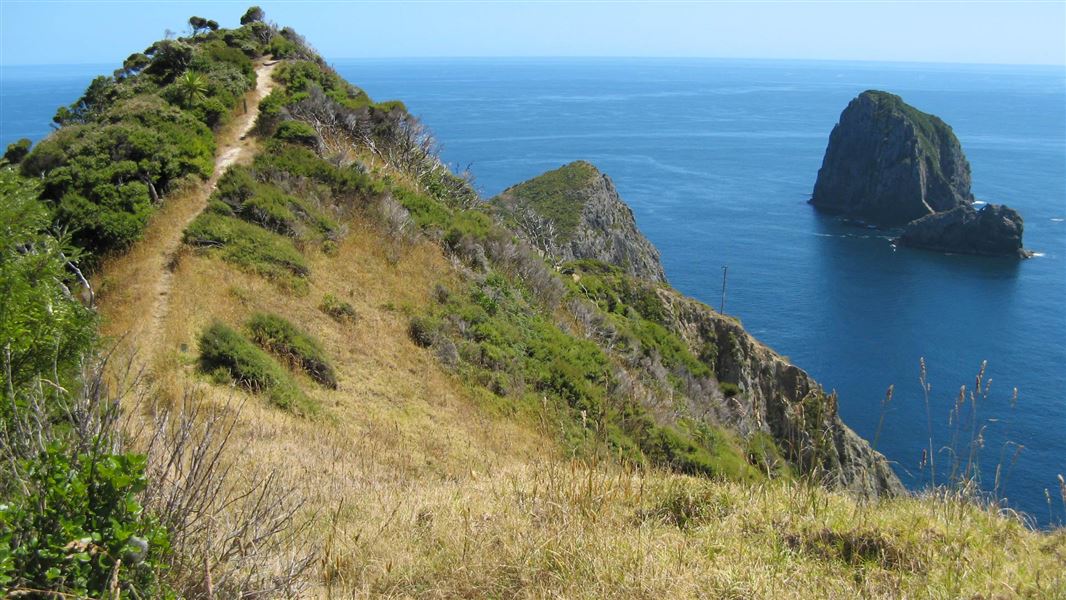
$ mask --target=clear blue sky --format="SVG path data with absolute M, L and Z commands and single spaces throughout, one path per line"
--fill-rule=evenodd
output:
M 590 1 L 545 2 L 485 1 L 362 2 L 336 1 L 260 2 L 270 20 L 297 28 L 326 58 L 462 56 L 678 56 L 1037 64 L 1066 64 L 1066 0 L 1047 2 L 624 2 Z M 0 0 L 0 64 L 115 63 L 162 37 L 165 29 L 185 31 L 187 18 L 195 13 L 233 27 L 250 2 L 199 2 Z

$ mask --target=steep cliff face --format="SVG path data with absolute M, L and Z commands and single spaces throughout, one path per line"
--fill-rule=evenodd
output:
M 843 214 L 880 225 L 897 226 L 930 214 L 972 204 L 970 167 L 959 142 L 949 126 L 937 117 L 923 112 L 903 102 L 900 96 L 873 90 L 864 92 L 850 102 L 832 131 L 810 203 L 824 211 Z
M 561 262 L 578 259 L 593 259 L 617 266 L 636 277 L 655 282 L 666 281 L 658 250 L 639 232 L 631 209 L 622 201 L 609 177 L 588 162 L 576 161 L 509 188 L 491 201 L 519 234 L 545 254 Z
M 906 246 L 945 252 L 995 256 L 1012 256 L 1024 258 L 1032 255 L 1021 246 L 1024 227 L 1023 219 L 1016 211 L 1004 205 L 993 205 L 989 204 L 978 210 L 969 205 L 960 206 L 949 211 L 929 215 L 911 222 L 904 229 L 898 242 Z
M 822 387 L 806 373 L 749 335 L 738 322 L 672 290 L 660 289 L 659 295 L 676 330 L 691 348 L 701 350 L 707 356 L 707 348 L 713 348 L 714 370 L 719 381 L 736 385 L 741 392 L 726 400 L 731 425 L 745 435 L 758 431 L 769 433 L 800 471 L 812 474 L 828 487 L 847 490 L 864 497 L 896 496 L 906 491 L 884 457 L 842 422 L 838 414 L 836 394 L 826 394 Z

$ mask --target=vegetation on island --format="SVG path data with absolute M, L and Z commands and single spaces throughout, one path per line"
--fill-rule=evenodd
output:
M 261 8 L 250 7 L 233 30 L 201 17 L 189 19 L 190 36 L 156 43 L 57 115 L 61 128 L 36 146 L 13 144 L 0 167 L 0 360 L 0 473 L 0 591 L 13 597 L 281 597 L 334 596 L 541 597 L 895 597 L 1062 597 L 1066 533 L 1036 532 L 963 484 L 918 495 L 869 502 L 821 486 L 812 456 L 833 451 L 734 427 L 705 409 L 743 401 L 750 392 L 728 371 L 740 345 L 733 333 L 684 334 L 675 320 L 668 286 L 631 277 L 616 266 L 586 259 L 555 266 L 480 200 L 470 181 L 441 164 L 432 135 L 400 102 L 376 102 L 337 75 L 294 31 L 269 24 Z M 182 221 L 168 212 L 181 182 L 210 177 L 215 146 L 254 80 L 252 66 L 270 59 L 279 87 L 261 101 L 250 153 L 199 197 L 206 209 Z M 558 200 L 596 169 L 579 161 L 539 181 L 551 189 L 510 188 L 531 198 L 564 230 L 575 207 Z M 164 310 L 137 286 L 152 258 L 160 228 L 183 232 L 165 266 L 170 285 Z M 812 393 L 796 406 L 815 445 L 833 412 L 826 396 Z M 124 333 L 146 318 L 157 346 Z
M 918 142 L 923 150 L 933 160 L 928 161 L 928 165 L 938 176 L 942 176 L 943 169 L 940 156 L 942 147 L 958 146 L 957 140 L 951 127 L 937 116 L 922 111 L 904 102 L 900 96 L 879 90 L 868 90 L 862 94 L 873 100 L 877 106 L 879 112 L 895 112 L 903 114 L 907 119 L 917 127 L 916 135 Z

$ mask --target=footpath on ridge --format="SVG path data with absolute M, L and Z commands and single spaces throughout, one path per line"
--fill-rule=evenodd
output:
M 120 289 L 110 291 L 101 304 L 101 312 L 110 319 L 107 333 L 127 340 L 138 366 L 149 366 L 161 348 L 163 330 L 168 312 L 174 265 L 181 247 L 184 230 L 205 208 L 220 179 L 232 165 L 252 159 L 256 142 L 248 136 L 257 121 L 260 103 L 274 88 L 273 72 L 279 61 L 265 61 L 256 66 L 256 86 L 245 98 L 246 110 L 237 116 L 219 135 L 213 173 L 209 179 L 191 190 L 177 193 L 174 197 L 166 199 L 163 207 L 152 221 L 143 239 L 126 255 L 117 259 L 105 269 L 107 281 Z

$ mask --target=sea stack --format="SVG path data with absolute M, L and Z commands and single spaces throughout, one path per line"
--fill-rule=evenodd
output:
M 921 111 L 907 104 L 898 95 L 868 89 L 850 102 L 832 131 L 810 203 L 821 210 L 883 227 L 903 227 L 903 233 L 896 241 L 905 246 L 937 251 L 980 255 L 1028 257 L 1033 255 L 1022 247 L 1023 220 L 1016 211 L 1004 205 L 987 205 L 979 210 L 974 208 L 970 166 L 951 127 L 938 117 Z
M 973 203 L 970 166 L 952 129 L 938 117 L 923 112 L 905 103 L 899 96 L 880 91 L 870 90 L 862 93 L 848 104 L 832 131 L 810 203 L 821 210 L 850 217 L 881 226 L 900 226 L 929 214 L 945 211 Z
M 546 255 L 560 262 L 581 259 L 594 259 L 619 267 L 635 277 L 658 283 L 666 281 L 659 252 L 639 230 L 631 209 L 620 197 L 609 177 L 587 161 L 576 161 L 509 188 L 490 201 L 503 218 L 523 237 Z

